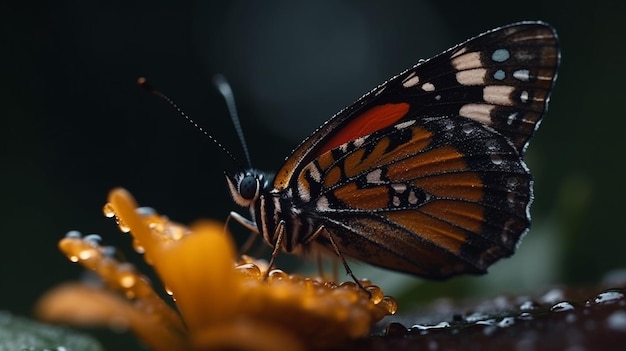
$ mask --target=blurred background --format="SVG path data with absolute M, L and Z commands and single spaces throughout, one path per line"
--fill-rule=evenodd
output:
M 458 278 L 445 283 L 431 283 L 413 277 L 369 271 L 367 266 L 355 263 L 359 276 L 369 276 L 388 292 L 401 297 L 405 306 L 442 296 L 488 296 L 537 292 L 554 285 L 576 286 L 597 283 L 609 272 L 626 266 L 626 234 L 622 220 L 626 187 L 621 170 L 626 148 L 624 91 L 626 52 L 622 37 L 626 3 L 609 5 L 599 1 L 578 4 L 532 0 L 507 4 L 497 1 L 406 1 L 344 1 L 297 3 L 290 1 L 244 1 L 214 2 L 196 1 L 125 3 L 59 1 L 37 7 L 4 3 L 0 7 L 1 38 L 0 75 L 0 231 L 2 238 L 0 261 L 0 309 L 28 316 L 39 295 L 60 282 L 78 278 L 82 269 L 70 263 L 57 249 L 57 242 L 68 230 L 102 234 L 106 243 L 130 250 L 130 240 L 101 212 L 109 190 L 120 185 L 130 191 L 141 205 L 152 207 L 183 224 L 206 217 L 224 220 L 230 210 L 239 210 L 229 197 L 222 171 L 237 171 L 237 166 L 163 101 L 137 87 L 136 78 L 145 75 L 243 162 L 244 158 L 225 105 L 212 83 L 213 74 L 223 73 L 232 84 L 254 166 L 264 170 L 277 170 L 292 148 L 329 117 L 389 77 L 468 38 L 489 29 L 520 20 L 542 20 L 553 24 L 561 37 L 562 65 L 548 113 L 525 157 L 535 177 L 535 201 L 532 208 L 533 226 L 516 255 L 495 265 L 487 276 Z

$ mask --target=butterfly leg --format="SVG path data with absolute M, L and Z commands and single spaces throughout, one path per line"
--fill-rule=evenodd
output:
M 332 235 L 329 231 L 325 230 L 325 226 L 320 226 L 311 236 L 305 243 L 306 244 L 310 243 L 315 239 L 323 232 L 327 232 L 327 237 L 335 253 L 341 261 L 346 271 L 346 275 L 347 273 L 361 289 L 371 295 L 371 294 L 361 283 L 356 277 L 353 273 L 346 260 L 344 256 L 339 249 L 334 240 Z
M 285 222 L 281 220 L 278 224 L 275 232 L 274 237 L 277 237 L 268 266 L 264 276 L 264 280 L 267 280 L 270 272 L 280 251 L 284 237 L 285 232 L 284 230 Z
M 231 218 L 247 229 L 249 229 L 251 232 L 248 238 L 239 250 L 238 255 L 239 256 L 246 254 L 250 251 L 256 240 L 258 236 L 258 228 L 255 222 L 249 220 L 243 216 L 238 213 L 231 211 L 225 222 L 225 231 L 229 230 L 228 229 Z

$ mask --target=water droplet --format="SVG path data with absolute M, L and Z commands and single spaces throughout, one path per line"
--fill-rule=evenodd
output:
M 467 123 L 462 126 L 462 130 L 465 134 L 469 134 L 475 131 L 475 127 L 471 124 Z
M 494 154 L 489 158 L 491 158 L 491 162 L 495 165 L 499 165 L 503 163 L 503 158 L 499 155 Z
M 90 245 L 95 247 L 99 246 L 100 242 L 102 241 L 102 237 L 100 235 L 96 234 L 89 234 L 84 237 L 83 240 Z
M 136 282 L 136 275 L 132 272 L 125 272 L 121 274 L 120 274 L 118 278 L 119 283 L 122 287 L 126 288 L 130 288 L 134 286 Z
M 611 314 L 607 319 L 607 326 L 611 329 L 623 332 L 626 332 L 626 311 L 620 310 L 622 311 L 616 311 Z
M 528 312 L 522 312 L 518 317 L 519 319 L 524 320 L 533 320 L 534 318 L 532 314 Z
M 370 299 L 374 304 L 378 304 L 382 299 L 384 295 L 382 289 L 379 287 L 374 285 L 370 285 L 365 288 L 370 294 Z
M 373 284 L 370 279 L 364 278 L 360 278 L 359 281 L 363 287 L 367 287 L 373 285 Z
M 173 291 L 166 286 L 164 288 L 166 293 L 170 296 L 173 296 Z
M 79 239 L 83 236 L 82 235 L 79 231 L 73 230 L 72 231 L 68 231 L 65 235 L 66 238 L 72 238 Z
M 252 263 L 244 263 L 246 264 L 237 265 L 236 270 L 241 273 L 245 276 L 260 279 L 262 274 L 260 269 L 256 264 Z
M 104 205 L 103 210 L 105 217 L 110 218 L 114 217 L 115 215 L 115 211 L 113 207 L 110 203 L 108 203 Z
M 327 281 L 323 283 L 324 286 L 330 289 L 334 289 L 338 288 L 338 285 L 333 281 Z
M 519 308 L 520 310 L 525 311 L 535 310 L 539 308 L 541 306 L 536 302 L 531 300 L 527 300 L 522 303 Z
M 575 309 L 575 307 L 570 303 L 566 301 L 564 301 L 556 304 L 551 307 L 551 311 L 556 312 L 560 312 L 571 311 Z
M 70 255 L 68 258 L 70 261 L 75 263 L 78 262 L 79 259 L 78 256 L 74 255 Z
M 85 249 L 80 251 L 77 256 L 78 256 L 78 259 L 84 261 L 89 259 L 93 257 L 98 255 L 98 253 L 96 250 L 96 249 L 91 248 L 89 249 Z
M 274 269 L 270 271 L 268 277 L 268 281 L 276 281 L 285 280 L 289 279 L 289 278 L 288 274 L 283 271 L 279 269 Z
M 411 329 L 423 330 L 436 329 L 440 329 L 449 328 L 450 326 L 449 322 L 444 321 L 434 325 L 424 325 L 416 324 L 411 327 Z
M 564 298 L 564 291 L 558 288 L 554 288 L 545 293 L 540 299 L 541 302 L 546 303 L 555 303 L 560 300 Z
M 124 220 L 118 219 L 117 223 L 119 228 L 121 232 L 126 233 L 130 232 L 131 229 L 122 221 Z
M 407 334 L 408 329 L 401 324 L 396 322 L 392 322 L 387 325 L 385 332 L 385 335 L 390 336 L 403 336 Z
M 509 327 L 515 324 L 515 318 L 513 317 L 504 317 L 499 323 L 498 321 L 498 326 L 502 328 Z
M 145 249 L 140 243 L 137 239 L 134 239 L 132 243 L 133 248 L 137 253 L 141 254 L 145 253 Z
M 496 324 L 496 320 L 492 318 L 490 319 L 483 320 L 477 321 L 474 323 L 477 325 L 484 325 L 489 326 L 494 325 Z
M 148 207 L 139 207 L 134 211 L 141 216 L 147 216 L 154 215 L 156 214 L 156 210 L 154 208 Z
M 111 246 L 105 246 L 101 248 L 101 253 L 102 251 L 103 256 L 110 257 L 114 257 L 117 251 L 115 247 Z
M 475 323 L 479 321 L 485 320 L 489 318 L 489 315 L 481 312 L 475 312 L 471 314 L 464 317 L 466 318 L 464 318 L 467 323 Z
M 352 281 L 345 281 L 340 284 L 338 288 L 352 290 L 360 289 L 356 283 Z
M 596 296 L 593 302 L 596 304 L 613 303 L 619 302 L 619 301 L 624 299 L 624 295 L 622 292 L 616 291 L 606 291 L 601 293 Z
M 387 310 L 387 312 L 392 315 L 396 313 L 398 308 L 397 301 L 392 297 L 388 296 L 384 296 L 381 301 L 376 305 L 383 307 Z
M 491 140 L 487 140 L 485 144 L 486 144 L 488 150 L 491 151 L 496 151 L 498 148 L 498 142 L 492 139 Z

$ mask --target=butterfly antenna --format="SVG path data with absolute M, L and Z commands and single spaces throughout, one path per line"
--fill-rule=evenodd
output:
M 240 162 L 214 137 L 206 131 L 192 119 L 181 109 L 177 105 L 173 100 L 163 93 L 156 89 L 149 83 L 145 77 L 139 77 L 137 83 L 138 81 L 139 86 L 151 93 L 161 98 L 171 105 L 176 111 L 197 129 L 203 133 L 207 137 L 212 141 L 229 157 L 239 166 L 243 168 Z
M 224 98 L 226 102 L 235 129 L 242 145 L 243 150 L 249 167 L 252 168 L 251 160 L 241 125 L 238 115 L 235 102 L 233 93 L 230 85 L 226 79 L 223 75 L 218 74 L 213 77 L 213 82 L 216 86 Z

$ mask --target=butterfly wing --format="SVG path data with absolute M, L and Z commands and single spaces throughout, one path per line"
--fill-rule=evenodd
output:
M 420 63 L 376 88 L 324 124 L 295 150 L 277 174 L 274 183 L 276 190 L 291 190 L 294 204 L 306 220 L 323 225 L 336 241 L 343 254 L 380 266 L 432 278 L 442 278 L 461 273 L 481 273 L 499 258 L 511 255 L 530 223 L 528 210 L 532 197 L 532 179 L 522 157 L 528 142 L 545 112 L 559 63 L 559 53 L 556 34 L 549 25 L 538 22 L 525 22 L 502 27 L 475 37 L 429 60 Z M 321 236 L 318 240 L 324 245 L 328 239 Z

